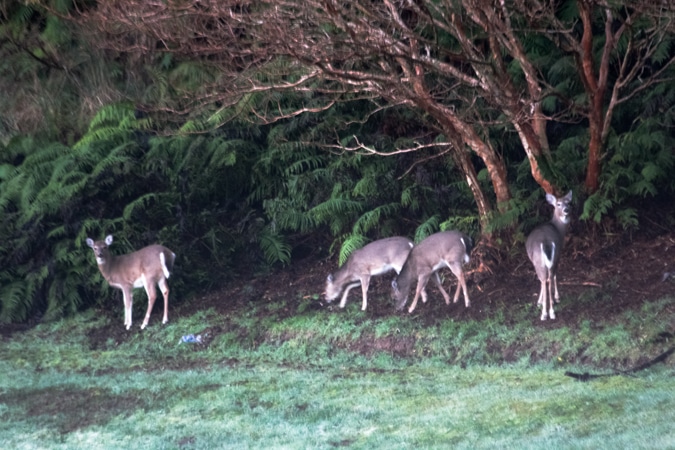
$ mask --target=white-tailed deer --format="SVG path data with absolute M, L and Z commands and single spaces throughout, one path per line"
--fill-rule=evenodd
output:
M 546 193 L 546 201 L 554 206 L 553 216 L 550 222 L 538 226 L 530 233 L 526 241 L 526 249 L 541 285 L 538 303 L 542 305 L 542 311 L 541 320 L 545 320 L 549 317 L 555 320 L 555 314 L 553 306 L 553 299 L 557 304 L 560 298 L 557 286 L 557 269 L 563 247 L 565 236 L 570 219 L 569 214 L 570 210 L 569 205 L 572 199 L 572 190 L 563 197 L 558 198 L 553 195 Z M 550 306 L 547 310 L 547 302 Z
M 362 288 L 362 310 L 365 311 L 367 306 L 367 293 L 371 277 L 394 270 L 398 274 L 401 270 L 414 243 L 410 239 L 403 237 L 392 237 L 375 241 L 352 253 L 345 264 L 333 274 L 328 275 L 325 288 L 325 298 L 329 303 L 337 297 L 347 283 L 351 283 L 346 288 L 339 305 L 341 309 L 345 307 L 349 291 L 360 284 Z
M 470 261 L 470 254 L 473 243 L 471 238 L 457 231 L 444 231 L 429 236 L 418 244 L 414 246 L 397 278 L 392 283 L 392 296 L 396 301 L 396 308 L 400 311 L 406 304 L 413 281 L 417 279 L 417 287 L 413 301 L 409 308 L 409 313 L 413 312 L 421 294 L 423 303 L 427 300 L 425 288 L 432 274 L 445 300 L 446 304 L 450 303 L 449 295 L 443 288 L 437 271 L 444 267 L 448 267 L 458 279 L 458 283 L 453 302 L 457 303 L 461 287 L 463 291 L 466 307 L 470 306 L 465 279 L 462 266 Z
M 152 245 L 129 254 L 116 256 L 110 254 L 108 247 L 113 241 L 112 235 L 108 235 L 103 241 L 94 241 L 90 238 L 86 238 L 87 245 L 93 249 L 100 272 L 109 284 L 114 287 L 122 290 L 125 310 L 125 325 L 128 331 L 132 324 L 133 289 L 144 287 L 147 294 L 148 300 L 148 309 L 140 329 L 147 327 L 156 296 L 156 289 L 154 285 L 158 284 L 164 298 L 164 308 L 163 323 L 168 323 L 168 305 L 169 289 L 167 281 L 173 268 L 175 254 L 166 247 L 159 245 Z

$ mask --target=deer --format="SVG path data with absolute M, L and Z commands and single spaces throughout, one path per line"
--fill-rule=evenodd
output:
M 572 191 L 569 191 L 565 196 L 559 197 L 546 193 L 546 201 L 554 207 L 553 214 L 551 221 L 537 226 L 528 236 L 525 243 L 528 256 L 533 265 L 541 286 L 537 304 L 542 306 L 541 320 L 556 319 L 552 301 L 559 304 L 560 298 L 557 285 L 557 270 L 570 218 L 570 203 L 572 199 Z
M 95 241 L 90 238 L 86 238 L 86 244 L 93 249 L 96 261 L 100 272 L 109 285 L 122 290 L 125 310 L 125 317 L 124 324 L 127 330 L 131 329 L 132 319 L 133 289 L 144 287 L 148 298 L 148 308 L 141 329 L 145 329 L 148 324 L 150 316 L 156 297 L 156 283 L 159 287 L 164 297 L 164 305 L 163 324 L 168 323 L 168 307 L 169 289 L 167 281 L 173 269 L 175 254 L 169 249 L 161 245 L 150 245 L 132 253 L 115 256 L 110 253 L 109 248 L 113 241 L 113 235 L 108 235 L 104 240 Z
M 403 267 L 398 275 L 392 282 L 392 289 L 391 296 L 396 302 L 396 309 L 401 310 L 406 304 L 413 281 L 418 280 L 414 298 L 408 310 L 410 314 L 415 310 L 419 296 L 425 304 L 427 300 L 427 295 L 425 289 L 430 277 L 434 276 L 435 281 L 445 300 L 446 306 L 451 302 L 448 294 L 443 288 L 438 272 L 443 267 L 449 268 L 458 280 L 457 288 L 454 296 L 453 303 L 457 303 L 462 288 L 466 307 L 470 307 L 470 301 L 467 290 L 463 269 L 463 265 L 469 263 L 473 242 L 469 236 L 457 231 L 451 230 L 432 234 L 413 247 Z
M 325 298 L 328 303 L 332 302 L 340 293 L 347 284 L 338 307 L 342 308 L 346 307 L 347 297 L 350 290 L 360 285 L 362 289 L 362 312 L 367 309 L 367 293 L 371 277 L 387 273 L 393 270 L 398 274 L 403 266 L 413 245 L 410 239 L 403 237 L 391 237 L 372 242 L 352 253 L 346 262 L 333 274 L 328 275 L 325 286 Z

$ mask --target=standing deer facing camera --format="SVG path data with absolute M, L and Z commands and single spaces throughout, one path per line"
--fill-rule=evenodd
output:
M 168 303 L 169 289 L 167 281 L 173 268 L 175 254 L 166 247 L 159 245 L 152 245 L 129 254 L 116 256 L 110 254 L 108 247 L 113 241 L 112 235 L 108 235 L 103 241 L 94 241 L 90 238 L 86 238 L 87 245 L 93 249 L 100 272 L 109 284 L 114 287 L 122 290 L 125 310 L 125 326 L 128 331 L 132 324 L 133 289 L 143 287 L 148 297 L 148 309 L 140 329 L 147 327 L 156 296 L 156 283 L 159 287 L 164 297 L 164 307 L 163 324 L 168 323 Z
M 552 301 L 559 302 L 559 294 L 557 286 L 557 269 L 563 247 L 565 236 L 570 219 L 569 215 L 570 211 L 569 205 L 572 199 L 572 190 L 563 197 L 558 198 L 551 194 L 546 194 L 546 201 L 554 206 L 553 216 L 550 222 L 538 226 L 531 232 L 526 241 L 526 247 L 528 256 L 534 267 L 541 285 L 538 303 L 542 305 L 542 311 L 541 320 L 545 320 L 549 317 L 555 320 L 555 314 Z
M 396 309 L 401 310 L 406 304 L 413 281 L 417 280 L 416 292 L 412 303 L 409 308 L 409 313 L 414 312 L 420 294 L 424 303 L 427 299 L 425 288 L 429 279 L 432 275 L 447 304 L 451 302 L 448 294 L 443 288 L 437 271 L 444 267 L 448 267 L 458 279 L 458 283 L 453 302 L 457 303 L 462 288 L 466 307 L 470 306 L 465 279 L 462 266 L 470 261 L 470 254 L 473 243 L 470 237 L 456 231 L 445 231 L 430 235 L 414 247 L 410 253 L 399 275 L 392 283 L 392 296 L 397 302 Z
M 365 311 L 367 306 L 367 294 L 370 278 L 393 270 L 398 274 L 401 270 L 414 243 L 410 239 L 403 237 L 391 237 L 372 242 L 352 253 L 345 264 L 333 274 L 328 275 L 325 288 L 325 297 L 328 303 L 335 299 L 346 285 L 339 307 L 345 308 L 348 292 L 353 288 L 362 285 L 362 310 Z

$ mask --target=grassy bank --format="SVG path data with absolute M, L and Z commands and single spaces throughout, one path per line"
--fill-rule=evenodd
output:
M 675 448 L 675 357 L 629 376 L 609 376 L 582 383 L 564 375 L 567 370 L 610 373 L 612 368 L 627 368 L 646 361 L 672 346 L 672 310 L 675 300 L 669 297 L 620 314 L 601 323 L 581 319 L 576 327 L 543 327 L 529 319 L 531 311 L 494 311 L 490 320 L 432 320 L 400 315 L 374 318 L 354 307 L 338 313 L 315 308 L 311 300 L 244 305 L 225 314 L 211 309 L 181 315 L 164 327 L 153 321 L 147 330 L 122 331 L 121 316 L 92 311 L 67 320 L 39 326 L 4 338 L 0 350 L 0 439 L 3 448 L 614 448 Z M 188 333 L 201 334 L 204 344 L 180 344 L 181 337 Z

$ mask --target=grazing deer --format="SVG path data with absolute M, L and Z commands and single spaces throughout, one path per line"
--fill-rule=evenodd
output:
M 557 304 L 559 300 L 559 294 L 557 286 L 557 269 L 563 247 L 565 236 L 570 219 L 569 215 L 570 211 L 569 205 L 572 199 L 572 190 L 563 197 L 558 198 L 553 195 L 546 193 L 546 201 L 554 206 L 553 216 L 550 222 L 538 226 L 530 233 L 526 241 L 526 247 L 528 256 L 534 267 L 541 286 L 538 304 L 542 304 L 542 311 L 541 320 L 545 320 L 549 317 L 555 320 L 555 314 L 553 306 L 553 298 Z M 550 307 L 547 311 L 547 299 Z
M 414 247 L 410 253 L 399 275 L 392 283 L 392 297 L 397 301 L 396 308 L 399 310 L 403 308 L 407 301 L 413 280 L 417 278 L 417 287 L 413 301 L 409 308 L 409 313 L 414 312 L 420 294 L 424 303 L 427 299 L 425 288 L 432 274 L 445 299 L 446 305 L 450 303 L 449 295 L 443 288 L 437 271 L 444 267 L 448 267 L 458 279 L 458 283 L 453 302 L 457 303 L 461 287 L 463 291 L 466 307 L 470 306 L 465 279 L 462 266 L 470 261 L 470 254 L 473 244 L 471 238 L 457 231 L 444 231 L 429 236 Z
M 380 275 L 393 270 L 398 274 L 401 270 L 414 243 L 410 239 L 403 237 L 391 237 L 372 242 L 352 253 L 345 264 L 333 274 L 328 275 L 325 288 L 325 298 L 329 303 L 337 297 L 347 283 L 351 283 L 346 288 L 339 305 L 341 309 L 345 307 L 349 291 L 360 284 L 362 288 L 362 310 L 365 311 L 367 306 L 367 293 L 371 276 Z
M 132 324 L 133 289 L 143 287 L 147 293 L 148 301 L 148 309 L 140 329 L 147 327 L 156 296 L 155 284 L 158 284 L 164 298 L 164 308 L 163 323 L 168 323 L 168 303 L 169 289 L 167 281 L 173 268 L 175 254 L 166 247 L 159 245 L 152 245 L 132 253 L 118 256 L 111 255 L 108 247 L 113 241 L 112 235 L 108 235 L 103 241 L 94 241 L 90 238 L 86 238 L 87 245 L 93 249 L 100 272 L 109 284 L 114 287 L 122 290 L 125 310 L 125 326 L 128 331 Z

